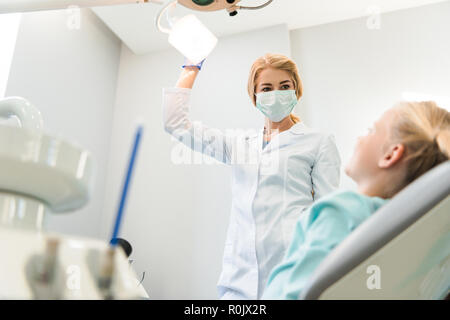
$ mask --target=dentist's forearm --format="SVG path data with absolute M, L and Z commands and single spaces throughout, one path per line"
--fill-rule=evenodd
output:
M 176 85 L 177 88 L 185 88 L 192 89 L 193 85 L 198 74 L 199 70 L 197 67 L 185 67 L 182 72 L 180 76 Z

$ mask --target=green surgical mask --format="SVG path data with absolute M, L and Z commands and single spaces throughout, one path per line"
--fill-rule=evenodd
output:
M 295 90 L 275 90 L 273 91 L 265 92 L 261 92 L 256 95 L 256 107 L 267 117 L 274 122 L 279 122 L 289 115 L 292 111 L 295 106 L 298 102 Z

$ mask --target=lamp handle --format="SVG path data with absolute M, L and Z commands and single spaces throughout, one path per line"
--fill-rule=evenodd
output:
M 161 25 L 161 19 L 163 14 L 170 8 L 176 6 L 176 4 L 179 2 L 176 0 L 169 3 L 161 9 L 156 19 L 156 26 L 159 31 L 165 33 L 170 34 L 170 32 L 171 30 L 166 28 Z

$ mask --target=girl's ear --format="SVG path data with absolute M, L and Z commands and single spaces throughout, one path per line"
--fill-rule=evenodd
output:
M 378 162 L 378 166 L 381 168 L 385 169 L 389 168 L 393 166 L 398 162 L 400 161 L 404 154 L 405 150 L 405 148 L 403 144 L 395 144 L 389 147 L 389 148 L 383 156 Z

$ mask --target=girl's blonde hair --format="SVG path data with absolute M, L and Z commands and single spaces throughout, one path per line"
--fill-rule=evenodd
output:
M 256 98 L 255 94 L 256 90 L 256 80 L 259 75 L 264 69 L 269 68 L 273 68 L 286 71 L 291 75 L 294 84 L 294 88 L 296 92 L 297 99 L 301 98 L 303 90 L 302 82 L 299 75 L 297 66 L 294 61 L 283 55 L 277 54 L 265 54 L 265 55 L 257 59 L 253 64 L 250 71 L 248 82 L 248 93 L 254 105 L 256 106 Z M 292 113 L 290 115 L 291 120 L 295 123 L 299 122 L 300 118 Z
M 397 112 L 396 122 L 392 130 L 392 138 L 396 141 L 403 144 L 405 148 L 406 175 L 400 189 L 407 185 L 432 168 L 445 161 L 449 160 L 450 152 L 450 113 L 446 110 L 437 106 L 435 102 L 430 101 L 424 102 L 401 102 L 394 107 Z

